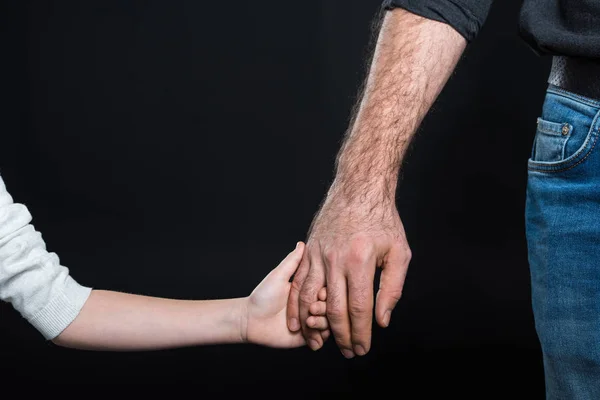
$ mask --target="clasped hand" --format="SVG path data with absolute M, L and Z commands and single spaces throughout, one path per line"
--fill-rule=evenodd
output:
M 361 205 L 352 205 L 330 198 L 324 205 L 315 219 L 306 245 L 300 242 L 295 250 L 274 270 L 262 282 L 247 299 L 246 341 L 276 347 L 297 347 L 307 344 L 313 351 L 321 348 L 332 332 L 338 346 L 345 357 L 351 358 L 357 355 L 364 355 L 370 351 L 373 310 L 380 327 L 389 326 L 392 311 L 400 298 L 411 254 L 400 218 L 394 204 L 381 204 L 377 207 L 365 207 Z M 382 268 L 380 283 L 376 299 L 374 299 L 373 284 L 377 267 Z
M 322 329 L 325 325 L 320 318 L 312 318 L 311 315 L 326 316 L 337 345 L 345 357 L 351 358 L 357 355 L 364 355 L 370 350 L 373 309 L 375 304 L 375 318 L 381 327 L 389 326 L 392 311 L 401 296 L 411 254 L 394 200 L 370 203 L 360 199 L 353 203 L 332 191 L 314 221 L 303 257 L 293 281 L 287 307 L 288 327 L 292 332 L 301 332 L 307 343 L 314 350 L 321 348 L 327 336 Z M 374 302 L 373 285 L 377 266 L 382 268 L 379 289 Z M 319 300 L 319 295 L 325 298 L 322 288 L 326 288 L 326 304 Z

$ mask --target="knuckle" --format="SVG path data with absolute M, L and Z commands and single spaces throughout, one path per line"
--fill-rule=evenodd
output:
M 397 301 L 402 297 L 402 289 L 396 289 L 389 291 L 389 293 L 390 297 Z
M 322 253 L 322 256 L 327 265 L 331 266 L 335 264 L 337 259 L 338 259 L 338 252 L 335 248 L 331 247 L 324 249 Z
M 351 302 L 349 305 L 349 312 L 351 316 L 358 317 L 364 317 L 369 315 L 371 311 L 368 308 L 364 303 L 356 302 Z
M 402 296 L 402 292 L 403 292 L 402 288 L 395 288 L 383 287 L 381 292 L 384 292 L 386 296 L 390 298 L 396 302 L 399 301 Z
M 342 320 L 343 318 L 343 314 L 342 310 L 338 307 L 329 307 L 327 310 L 327 316 L 330 321 L 337 322 Z
M 372 251 L 372 244 L 369 240 L 362 238 L 358 238 L 353 240 L 349 249 L 346 255 L 346 261 L 351 264 L 363 264 L 368 261 L 371 255 Z

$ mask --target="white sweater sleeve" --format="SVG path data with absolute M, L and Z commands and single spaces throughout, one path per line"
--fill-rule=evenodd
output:
M 0 176 L 0 300 L 11 303 L 14 308 L 48 340 L 55 338 L 74 320 L 87 300 L 92 289 L 79 284 L 69 274 L 69 270 L 61 265 L 57 255 L 48 251 L 40 233 L 30 223 L 33 218 L 24 204 L 15 203 L 7 190 L 4 182 Z

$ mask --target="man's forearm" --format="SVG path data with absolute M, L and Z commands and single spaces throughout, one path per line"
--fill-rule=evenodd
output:
M 354 120 L 338 156 L 336 178 L 331 190 L 339 193 L 349 202 L 370 200 L 377 201 L 394 200 L 399 168 L 406 150 L 416 130 L 452 73 L 466 45 L 466 40 L 448 25 L 420 17 L 401 9 L 396 9 L 385 13 L 362 98 L 356 110 Z
M 229 343 L 239 343 L 244 341 L 245 299 L 236 299 L 201 301 L 164 299 L 109 291 L 94 290 L 78 316 L 54 341 L 58 345 L 80 349 L 101 350 L 148 350 L 208 344 Z
M 342 353 L 347 358 L 368 353 L 371 345 L 372 316 L 374 303 L 377 321 L 382 328 L 389 326 L 392 311 L 400 299 L 411 254 L 395 203 L 395 195 L 399 169 L 406 149 L 415 131 L 449 77 L 466 45 L 466 40 L 447 25 L 419 17 L 400 9 L 387 12 L 384 18 L 362 97 L 336 161 L 336 176 L 322 205 L 311 226 L 303 261 L 294 279 L 288 310 L 289 326 L 293 331 L 298 325 L 297 321 L 305 321 L 309 311 L 308 305 L 317 298 L 317 293 L 323 286 L 327 287 L 327 315 L 331 330 Z M 302 332 L 308 343 L 320 341 L 319 333 L 302 323 Z M 376 266 L 382 269 L 376 300 L 372 297 Z

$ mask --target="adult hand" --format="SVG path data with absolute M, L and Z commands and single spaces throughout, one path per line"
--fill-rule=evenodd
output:
M 324 341 L 319 332 L 306 325 L 310 305 L 316 302 L 319 289 L 327 287 L 327 316 L 331 330 L 343 355 L 348 358 L 358 355 L 364 355 L 370 350 L 373 307 L 373 285 L 376 267 L 382 268 L 379 290 L 377 294 L 375 314 L 379 326 L 388 327 L 392 311 L 400 298 L 411 254 L 400 218 L 393 200 L 366 201 L 363 196 L 350 201 L 336 187 L 335 182 L 321 209 L 314 220 L 300 266 L 295 275 L 288 301 L 288 327 L 293 331 L 301 330 L 309 346 L 314 350 L 320 348 Z
M 305 325 L 310 304 L 314 303 L 321 286 L 327 286 L 327 314 L 331 329 L 338 345 L 346 357 L 365 354 L 370 350 L 373 301 L 373 282 L 376 265 L 383 268 L 375 309 L 377 322 L 383 327 L 388 325 L 392 311 L 400 297 L 411 254 L 395 204 L 395 195 L 401 166 L 407 149 L 419 125 L 449 78 L 468 43 L 456 30 L 446 24 L 419 16 L 403 9 L 385 12 L 381 25 L 368 74 L 352 116 L 348 130 L 336 159 L 336 171 L 335 180 L 320 211 L 314 220 L 302 261 L 294 279 L 288 303 L 288 325 L 291 330 L 301 330 L 312 349 L 319 348 L 324 342 L 318 333 Z

